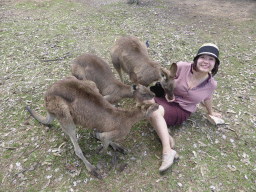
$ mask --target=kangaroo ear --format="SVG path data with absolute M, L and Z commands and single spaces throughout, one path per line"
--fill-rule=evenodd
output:
M 164 68 L 160 68 L 160 75 L 163 80 L 167 80 L 169 76 L 168 71 Z
M 129 74 L 131 82 L 133 83 L 137 83 L 138 82 L 137 75 L 133 72 L 132 72 Z
M 175 78 L 177 70 L 177 64 L 176 63 L 172 63 L 171 67 L 170 68 L 170 76 L 173 78 Z

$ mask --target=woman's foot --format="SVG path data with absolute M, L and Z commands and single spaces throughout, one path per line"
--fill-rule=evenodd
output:
M 176 156 L 177 152 L 174 150 L 172 150 L 171 153 L 165 154 L 167 153 L 163 154 L 162 163 L 161 167 L 159 169 L 160 172 L 164 171 L 170 167 L 171 167 L 171 166 L 173 163 L 174 159 L 177 155 Z

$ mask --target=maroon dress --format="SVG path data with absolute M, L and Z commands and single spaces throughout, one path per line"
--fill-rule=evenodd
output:
M 172 102 L 166 102 L 168 101 L 164 98 L 155 97 L 155 102 L 162 106 L 164 106 L 163 107 L 165 111 L 164 118 L 168 126 L 169 125 L 179 125 L 181 124 L 190 116 L 191 112 L 189 112 L 180 107 L 178 103 Z

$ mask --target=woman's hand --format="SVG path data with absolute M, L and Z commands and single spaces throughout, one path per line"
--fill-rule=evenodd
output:
M 212 114 L 208 114 L 219 118 L 222 118 L 222 114 L 216 112 L 212 112 Z
M 213 111 L 212 106 L 212 98 L 210 99 L 204 100 L 204 104 L 208 112 L 208 115 L 210 115 L 218 118 L 222 118 L 222 115 L 219 113 Z

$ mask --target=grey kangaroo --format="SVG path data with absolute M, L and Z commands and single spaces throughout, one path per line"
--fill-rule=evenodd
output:
M 161 67 L 159 63 L 151 59 L 148 54 L 148 50 L 146 44 L 141 42 L 137 37 L 133 36 L 126 36 L 118 39 L 115 43 L 111 50 L 111 54 L 112 62 L 120 77 L 121 81 L 123 81 L 121 70 L 125 72 L 130 75 L 132 72 L 136 74 L 138 79 L 138 83 L 139 83 L 145 86 L 149 86 L 151 84 L 156 81 L 160 81 L 161 84 L 167 95 L 169 100 L 173 100 L 173 91 L 175 87 L 175 83 L 174 81 L 177 70 L 177 66 L 175 62 L 171 65 L 170 70 Z
M 105 61 L 94 54 L 87 53 L 77 57 L 74 61 L 71 70 L 72 75 L 76 77 L 77 79 L 82 80 L 90 80 L 95 82 L 99 90 L 100 94 L 102 94 L 106 100 L 108 100 L 110 103 L 115 104 L 124 98 L 131 98 L 133 97 L 133 93 L 129 85 L 124 84 L 124 83 L 117 79 L 116 78 L 110 67 L 108 63 L 105 62 Z
M 129 133 L 132 126 L 137 122 L 150 116 L 152 112 L 158 109 L 158 105 L 151 102 L 152 98 L 154 98 L 154 94 L 147 88 L 139 84 L 130 85 L 133 92 L 136 103 L 136 107 L 130 110 L 126 110 L 114 107 L 100 94 L 94 82 L 87 80 L 78 80 L 75 76 L 70 76 L 51 85 L 46 91 L 44 100 L 47 111 L 47 117 L 42 116 L 27 106 L 25 107 L 35 119 L 46 125 L 50 125 L 56 117 L 57 118 L 63 131 L 69 136 L 73 144 L 76 155 L 83 160 L 87 169 L 96 177 L 101 178 L 94 166 L 89 163 L 83 154 L 76 137 L 76 125 L 80 125 L 88 129 L 96 131 L 96 137 L 102 141 L 103 147 L 103 151 L 105 154 L 109 145 L 118 150 L 120 146 L 111 141 L 125 137 Z M 136 78 L 135 73 L 134 76 Z

